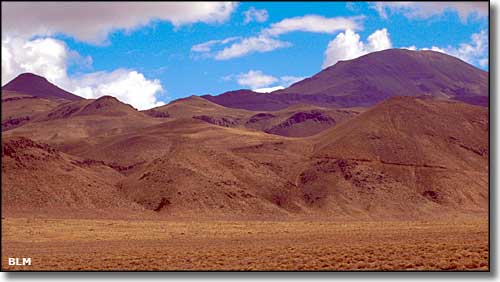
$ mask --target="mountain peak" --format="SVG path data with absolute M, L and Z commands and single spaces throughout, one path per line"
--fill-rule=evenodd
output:
M 45 77 L 32 73 L 26 72 L 28 73 L 23 73 L 18 75 L 15 79 L 38 79 L 43 80 L 48 82 L 48 81 Z
M 487 73 L 461 60 L 446 54 L 429 50 L 417 51 L 402 49 L 389 49 L 381 51 L 373 52 L 352 60 L 342 61 L 325 69 L 311 77 L 298 82 L 285 89 L 275 92 L 279 94 L 317 95 L 328 97 L 343 106 L 369 106 L 393 96 L 415 96 L 428 95 L 440 98 L 446 98 L 463 101 L 488 96 L 488 77 Z
M 62 89 L 48 81 L 46 78 L 32 73 L 22 73 L 2 87 L 2 90 L 11 91 L 27 94 L 41 98 L 54 99 L 77 100 L 83 99 L 82 98 L 69 92 Z

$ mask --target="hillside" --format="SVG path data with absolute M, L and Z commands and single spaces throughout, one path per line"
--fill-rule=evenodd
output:
M 306 217 L 312 215 L 334 219 L 420 219 L 458 215 L 485 216 L 488 204 L 488 126 L 487 111 L 483 108 L 458 102 L 438 101 L 427 98 L 398 97 L 390 99 L 361 114 L 314 136 L 294 139 L 238 129 L 218 126 L 191 119 L 175 120 L 148 128 L 139 134 L 110 138 L 89 151 L 78 153 L 92 157 L 107 156 L 108 160 L 117 159 L 140 163 L 118 184 L 125 197 L 162 216 L 185 216 L 202 217 L 208 214 L 217 217 L 240 217 L 261 218 Z M 455 126 L 447 126 L 452 120 Z M 147 147 L 147 151 L 139 149 Z
M 199 120 L 219 126 L 254 130 L 272 134 L 290 137 L 298 137 L 311 136 L 331 127 L 360 113 L 360 109 L 335 109 L 303 104 L 296 104 L 284 109 L 277 111 L 252 111 L 221 106 L 201 97 L 193 96 L 176 100 L 166 105 L 148 110 L 142 112 L 155 118 L 167 120 L 189 118 Z
M 229 107 L 254 110 L 278 110 L 297 103 L 302 103 L 334 107 L 344 107 L 371 106 L 390 97 L 397 96 L 417 96 L 426 95 L 442 99 L 457 100 L 472 104 L 484 106 L 488 106 L 488 73 L 472 66 L 454 57 L 439 52 L 429 51 L 415 51 L 400 49 L 390 49 L 382 51 L 375 52 L 347 61 L 340 61 L 334 65 L 325 69 L 311 77 L 295 83 L 288 88 L 265 94 L 248 91 L 238 91 L 228 92 L 215 96 L 202 96 L 215 103 Z
M 456 212 L 487 214 L 488 200 L 488 114 L 486 109 L 462 103 L 405 97 L 395 97 L 384 102 L 344 124 L 326 131 L 313 137 L 315 144 L 309 168 L 300 174 L 298 182 L 312 205 L 332 213 L 365 216 L 424 217 Z
M 53 109 L 64 102 L 57 100 L 40 98 L 26 94 L 9 91 L 2 91 L 2 131 L 13 129 L 29 122 L 35 119 L 40 115 Z
M 110 211 L 117 212 L 121 210 L 130 212 L 143 210 L 140 206 L 132 202 L 124 200 L 119 194 L 114 184 L 122 178 L 119 172 L 102 163 L 96 162 L 90 162 L 64 154 L 46 144 L 38 143 L 26 138 L 2 138 L 2 214 L 28 213 L 27 214 L 47 213 L 57 216 L 62 216 L 66 213 L 75 214 L 81 213 L 87 215 L 105 214 Z
M 4 135 L 11 137 L 26 137 L 39 142 L 49 143 L 60 149 L 66 149 L 74 146 L 78 147 L 89 143 L 93 143 L 96 139 L 123 133 L 150 126 L 162 122 L 146 115 L 138 111 L 129 105 L 125 104 L 110 96 L 104 96 L 97 99 L 76 101 L 63 103 L 52 109 L 46 112 L 40 113 L 34 118 L 24 125 L 5 132 Z

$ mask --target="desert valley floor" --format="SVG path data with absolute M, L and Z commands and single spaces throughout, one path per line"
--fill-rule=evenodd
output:
M 47 219 L 35 219 L 18 218 L 5 220 L 3 224 L 3 234 L 2 257 L 4 266 L 8 257 L 33 257 L 32 266 L 5 266 L 9 270 L 229 270 L 488 270 L 488 226 L 486 220 L 462 220 L 406 222 L 402 221 L 380 222 L 276 221 L 170 221 Z
M 448 55 L 435 52 L 390 49 L 337 64 L 286 89 L 264 94 L 245 90 L 233 91 L 216 96 L 186 97 L 157 108 L 141 111 L 110 96 L 84 100 L 33 74 L 22 74 L 2 88 L 2 269 L 9 270 L 461 270 L 489 270 L 488 219 L 489 149 L 488 74 Z M 10 257 L 32 258 L 32 266 L 7 265 Z

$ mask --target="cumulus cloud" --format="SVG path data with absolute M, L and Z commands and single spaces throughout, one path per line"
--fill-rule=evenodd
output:
M 2 41 L 2 85 L 6 83 L 21 73 L 26 72 L 36 73 L 45 77 L 50 81 L 54 83 L 60 83 L 65 82 L 67 69 L 68 55 L 68 48 L 64 42 L 52 38 L 38 39 L 28 41 L 18 38 L 7 38 Z
M 454 12 L 458 14 L 462 22 L 466 22 L 471 16 L 478 18 L 483 18 L 488 16 L 488 11 L 489 9 L 488 2 L 482 2 L 473 1 L 469 2 L 378 2 L 373 4 L 373 8 L 377 11 L 382 18 L 388 18 L 388 14 L 393 13 L 400 13 L 409 18 L 414 19 L 427 19 L 431 17 L 440 15 L 448 11 Z
M 268 14 L 267 10 L 263 9 L 255 9 L 254 7 L 250 7 L 248 10 L 243 12 L 244 16 L 245 16 L 244 21 L 245 24 L 247 24 L 253 21 L 258 22 L 263 22 L 267 21 L 269 15 Z
M 213 23 L 222 22 L 228 19 L 237 6 L 235 2 L 163 2 L 159 3 L 147 2 L 2 2 L 2 36 L 20 37 L 29 38 L 35 35 L 48 36 L 60 33 L 73 37 L 78 40 L 89 43 L 98 44 L 104 43 L 109 33 L 119 29 L 129 31 L 135 28 L 149 24 L 153 20 L 169 21 L 176 26 L 198 22 Z
M 166 104 L 157 100 L 156 94 L 160 93 L 164 90 L 159 80 L 149 80 L 145 78 L 143 74 L 133 70 L 119 69 L 112 72 L 95 72 L 71 79 L 72 88 L 74 93 L 87 99 L 98 98 L 107 95 L 113 96 L 123 102 L 130 104 L 136 108 L 142 110 Z
M 265 29 L 262 33 L 267 35 L 276 36 L 297 31 L 317 33 L 326 33 L 330 34 L 342 30 L 350 29 L 351 30 L 356 30 L 360 29 L 359 20 L 364 17 L 352 17 L 348 18 L 344 17 L 327 18 L 316 15 L 307 15 L 302 17 L 287 18 L 277 23 L 272 24 L 269 28 Z
M 323 63 L 323 68 L 333 65 L 340 60 L 348 60 L 356 58 L 371 52 L 378 51 L 391 48 L 392 45 L 388 31 L 384 27 L 384 29 L 377 30 L 368 37 L 367 42 L 360 41 L 360 35 L 351 30 L 347 30 L 339 34 L 331 41 L 329 43 L 325 52 L 325 59 Z
M 120 69 L 110 72 L 95 72 L 75 77 L 68 76 L 67 69 L 70 64 L 78 63 L 91 64 L 91 57 L 84 57 L 74 51 L 70 50 L 64 42 L 53 38 L 41 38 L 30 40 L 9 37 L 2 39 L 2 86 L 21 73 L 30 72 L 43 76 L 53 83 L 66 90 L 86 98 L 96 98 L 106 95 L 110 95 L 141 110 L 161 105 L 157 98 L 158 94 L 162 93 L 163 89 L 160 81 L 147 79 L 144 75 L 133 70 Z
M 315 15 L 309 15 L 301 17 L 289 18 L 273 24 L 269 27 L 262 30 L 255 36 L 244 38 L 240 38 L 229 46 L 224 46 L 228 39 L 222 40 L 212 40 L 193 46 L 191 51 L 205 54 L 205 57 L 211 57 L 217 60 L 226 60 L 244 56 L 253 53 L 260 53 L 269 52 L 277 49 L 291 47 L 292 43 L 280 40 L 278 37 L 284 34 L 298 31 L 316 33 L 325 33 L 329 34 L 346 29 L 356 30 L 361 28 L 360 21 L 364 17 L 352 17 L 348 18 L 344 17 L 327 18 Z M 216 51 L 214 47 L 220 47 Z

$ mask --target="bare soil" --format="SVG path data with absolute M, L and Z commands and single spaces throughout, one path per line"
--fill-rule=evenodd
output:
M 2 269 L 7 270 L 247 270 L 482 270 L 487 271 L 489 267 L 488 236 L 488 224 L 486 220 L 476 219 L 424 222 L 395 221 L 391 222 L 370 222 L 240 221 L 165 221 L 56 219 L 6 218 L 2 220 Z M 32 266 L 8 266 L 8 257 L 32 257 Z

